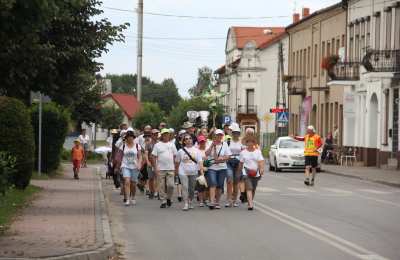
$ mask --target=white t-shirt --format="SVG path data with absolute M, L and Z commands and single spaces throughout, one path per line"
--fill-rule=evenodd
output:
M 80 135 L 79 135 L 78 139 L 79 139 L 82 145 L 88 144 L 90 140 L 89 135 L 87 135 L 87 134 L 83 136 L 82 134 Z
M 159 142 L 154 145 L 152 153 L 153 156 L 157 157 L 157 161 L 158 169 L 161 171 L 173 171 L 175 170 L 174 161 L 174 157 L 177 153 L 177 151 L 175 145 L 169 142 L 165 143 L 163 142 Z
M 124 142 L 122 137 L 121 137 L 116 141 L 115 145 L 117 148 L 122 149 Z
M 128 147 L 128 145 L 125 145 L 124 149 L 123 147 L 123 153 L 124 153 L 121 165 L 122 168 L 134 169 L 138 169 L 138 152 L 142 151 L 141 150 L 141 147 L 138 145 L 134 144 L 133 147 Z
M 211 158 L 229 156 L 232 154 L 226 142 L 224 142 L 218 145 L 214 148 L 213 149 L 211 153 Z M 224 163 L 213 164 L 207 169 L 216 170 L 222 170 L 227 169 L 227 165 L 226 162 L 222 162 Z M 221 147 L 222 145 L 222 149 Z M 219 156 L 218 155 L 219 153 Z
M 135 140 L 135 143 L 139 144 L 141 147 L 142 148 L 144 148 L 145 144 L 145 139 L 143 134 L 139 135 Z
M 243 171 L 243 175 L 247 175 L 247 174 L 244 168 L 246 168 L 252 170 L 258 170 L 258 162 L 264 160 L 261 150 L 257 149 L 251 152 L 246 149 L 246 150 L 241 151 L 239 160 L 244 164 Z M 257 173 L 257 177 L 261 176 L 260 175 L 258 171 Z
M 203 160 L 201 152 L 195 147 L 191 147 L 189 148 L 185 148 L 186 150 L 197 163 L 193 162 L 183 149 L 183 148 L 178 151 L 176 159 L 176 162 L 179 162 L 179 174 L 182 175 L 197 175 L 197 174 L 200 169 L 199 165 L 201 164 Z
M 229 147 L 231 151 L 231 153 L 234 155 L 238 155 L 234 157 L 239 158 L 239 156 L 241 152 L 241 151 L 245 149 L 245 146 L 240 142 L 242 141 L 238 141 L 236 142 L 232 140 L 231 139 Z

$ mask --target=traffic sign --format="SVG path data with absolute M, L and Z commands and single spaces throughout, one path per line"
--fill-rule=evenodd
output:
M 270 111 L 270 113 L 276 113 L 287 112 L 288 110 L 289 109 L 279 108 L 271 108 Z
M 223 118 L 223 124 L 230 124 L 232 120 L 231 118 L 232 117 L 228 115 L 224 115 Z
M 289 113 L 287 112 L 281 112 L 277 114 L 279 115 L 278 116 L 277 120 L 278 122 L 282 122 L 287 123 L 288 121 Z

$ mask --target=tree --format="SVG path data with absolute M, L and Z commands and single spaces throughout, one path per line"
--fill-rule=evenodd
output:
M 106 106 L 106 107 L 101 108 L 100 113 L 101 115 L 99 121 L 100 126 L 104 129 L 110 130 L 110 129 L 114 128 L 118 128 L 118 127 L 123 121 L 124 116 L 121 110 L 118 108 L 114 106 L 108 107 L 110 106 Z
M 84 122 L 89 125 L 92 123 L 98 123 L 101 116 L 101 108 L 102 104 L 101 93 L 101 84 L 96 84 L 91 88 L 86 90 L 70 107 L 72 113 L 71 117 L 75 120 L 78 131 L 83 123 Z
M 187 111 L 209 111 L 210 102 L 208 100 L 201 97 L 192 97 L 194 98 L 181 100 L 177 106 L 173 108 L 170 114 L 167 119 L 168 125 L 174 128 L 180 128 L 185 121 L 188 121 L 187 115 Z M 221 115 L 223 114 L 223 110 L 221 106 L 218 106 L 217 110 L 217 118 L 218 126 L 222 125 L 221 124 Z M 210 128 L 212 125 L 212 115 L 210 114 L 208 120 Z
M 156 83 L 147 77 L 143 77 L 142 101 L 144 102 L 157 103 L 162 110 L 169 114 L 172 108 L 177 105 L 181 98 L 175 83 L 173 79 L 169 78 L 163 80 L 162 84 Z M 136 87 L 137 83 L 136 81 L 137 75 L 127 74 L 118 75 L 112 74 L 107 74 L 105 77 L 111 79 L 113 92 L 116 93 L 127 93 L 132 94 L 136 93 Z
M 203 67 L 198 69 L 198 76 L 196 85 L 189 89 L 189 94 L 193 97 L 200 96 L 208 89 L 212 79 L 212 69 L 206 66 Z
M 124 41 L 122 30 L 126 29 L 128 24 L 114 26 L 106 19 L 96 20 L 96 16 L 104 12 L 99 9 L 101 0 L 79 0 L 71 1 L 49 0 L 1 0 L 0 5 L 0 37 L 1 41 L 0 50 L 0 75 L 2 82 L 0 89 L 0 94 L 15 97 L 28 103 L 30 91 L 39 91 L 51 97 L 53 101 L 63 105 L 70 106 L 92 87 L 95 73 L 102 69 L 102 64 L 96 61 L 103 53 L 108 51 L 107 46 L 115 41 Z
M 164 121 L 164 115 L 165 115 L 164 111 L 162 111 L 157 103 L 150 103 L 147 102 L 143 103 L 140 111 L 136 114 L 133 122 L 133 126 L 138 129 L 143 129 L 143 127 L 147 125 L 151 125 L 153 127 L 158 127 L 159 123 L 163 121 Z

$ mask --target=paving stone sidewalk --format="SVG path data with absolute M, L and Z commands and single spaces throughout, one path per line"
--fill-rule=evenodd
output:
M 349 166 L 327 165 L 323 165 L 322 167 L 325 172 L 328 173 L 351 177 L 371 181 L 385 184 L 393 186 L 400 187 L 400 170 L 387 170 L 381 169 L 374 167 L 367 167 Z
M 0 258 L 20 258 L 27 259 L 31 258 L 60 257 L 59 259 L 87 259 L 82 256 L 96 253 L 107 243 L 104 238 L 103 225 L 108 225 L 108 219 L 104 213 L 104 198 L 101 189 L 100 177 L 96 173 L 96 169 L 91 167 L 81 169 L 80 180 L 73 180 L 72 169 L 70 165 L 63 165 L 63 175 L 59 178 L 47 180 L 33 180 L 31 184 L 44 188 L 30 206 L 23 210 L 21 216 L 19 216 L 5 235 L 0 237 Z M 90 259 L 102 259 L 101 255 L 97 254 L 98 257 Z

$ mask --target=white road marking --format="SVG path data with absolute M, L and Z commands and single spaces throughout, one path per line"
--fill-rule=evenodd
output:
M 287 189 L 298 192 L 306 193 L 311 192 L 315 192 L 315 190 L 313 190 L 310 188 L 311 189 L 306 188 L 302 188 L 288 187 Z
M 321 189 L 332 192 L 342 194 L 352 194 L 353 192 L 345 190 L 334 188 L 321 187 Z
M 257 187 L 257 192 L 278 192 L 279 190 L 271 188 L 263 187 Z
M 283 193 L 279 195 L 284 196 L 304 196 L 302 197 L 307 196 L 310 194 L 302 193 Z
M 272 208 L 264 204 L 257 201 L 256 204 L 256 209 L 261 212 L 280 221 L 313 237 L 327 243 L 348 254 L 363 260 L 367 259 L 371 259 L 388 260 L 388 259 L 351 242 L 344 239 L 315 226 L 311 225 L 296 218 L 288 215 L 282 212 Z
M 367 193 L 380 194 L 390 194 L 394 192 L 390 191 L 383 191 L 371 189 L 358 189 L 358 191 L 367 192 Z

